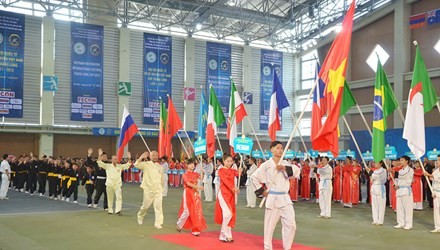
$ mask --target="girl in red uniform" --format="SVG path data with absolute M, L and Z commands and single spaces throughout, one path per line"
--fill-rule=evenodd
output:
M 360 196 L 360 192 L 359 194 L 360 188 L 360 183 L 359 183 L 361 171 L 362 170 L 360 165 L 357 162 L 357 160 L 353 160 L 352 177 L 352 203 L 353 205 L 357 205 L 359 204 Z
M 423 170 L 420 165 L 419 161 L 415 161 L 414 166 L 415 166 L 412 187 L 413 194 L 414 208 L 416 210 L 423 210 L 423 193 L 422 182 Z
M 232 229 L 235 225 L 236 215 L 236 210 L 235 197 L 238 192 L 239 194 L 239 188 L 235 186 L 234 179 L 241 174 L 241 167 L 239 171 L 231 168 L 234 163 L 233 157 L 229 154 L 225 154 L 223 158 L 224 166 L 218 170 L 218 174 L 220 179 L 220 188 L 217 197 L 215 209 L 214 213 L 215 217 L 214 219 L 216 223 L 221 225 L 221 230 L 219 238 L 223 242 L 229 243 L 233 242 L 232 233 Z
M 180 232 L 182 228 L 186 229 L 191 230 L 194 236 L 199 236 L 201 231 L 205 230 L 207 227 L 206 222 L 203 216 L 202 210 L 201 199 L 198 191 L 203 189 L 203 187 L 197 185 L 200 174 L 195 172 L 194 171 L 195 167 L 194 162 L 192 159 L 187 160 L 187 165 L 188 171 L 183 174 L 182 176 L 184 188 L 182 201 L 179 213 L 179 217 L 177 223 L 177 230 Z
M 301 198 L 307 200 L 311 199 L 310 198 L 311 191 L 310 188 L 310 173 L 311 169 L 309 165 L 309 161 L 307 158 L 304 162 L 304 165 L 301 170 Z
M 168 176 L 169 176 L 169 184 L 172 188 L 174 186 L 174 182 L 175 168 L 176 162 L 175 158 L 172 158 L 170 162 L 169 169 L 170 172 Z

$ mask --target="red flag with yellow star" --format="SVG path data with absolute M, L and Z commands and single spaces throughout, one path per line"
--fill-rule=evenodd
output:
M 352 32 L 354 9 L 355 11 L 355 1 L 353 0 L 347 12 L 342 25 L 342 30 L 336 37 L 326 57 L 319 73 L 319 77 L 325 84 L 324 97 L 326 102 L 327 116 L 324 123 L 316 133 L 311 135 L 313 149 L 320 151 L 331 151 L 334 156 L 338 156 L 338 121 L 344 88 L 345 77 L 346 73 L 346 68 L 350 46 Z

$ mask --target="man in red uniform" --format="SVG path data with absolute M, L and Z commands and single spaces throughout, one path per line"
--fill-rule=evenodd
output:
M 311 191 L 310 188 L 310 174 L 311 168 L 309 165 L 309 161 L 307 158 L 304 162 L 304 165 L 301 170 L 301 198 L 307 200 L 311 199 L 310 198 Z
M 333 178 L 334 178 L 333 185 L 333 200 L 336 202 L 340 203 L 342 199 L 342 166 L 340 162 L 341 161 L 336 160 L 336 165 L 334 169 Z
M 351 157 L 347 156 L 345 162 L 344 166 L 342 168 L 343 180 L 342 187 L 342 201 L 345 208 L 351 208 L 352 206 L 352 186 L 353 166 L 351 163 Z

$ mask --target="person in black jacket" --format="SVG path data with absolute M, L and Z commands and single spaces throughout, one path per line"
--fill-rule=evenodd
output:
M 67 175 L 69 175 L 69 179 L 68 179 L 66 187 L 67 187 L 66 202 L 69 202 L 72 194 L 74 195 L 74 203 L 79 203 L 77 202 L 78 196 L 79 174 L 79 167 L 76 163 L 72 163 L 68 160 L 67 162 L 70 166 L 66 172 Z
M 98 166 L 97 162 L 91 157 L 93 151 L 92 147 L 88 149 L 88 154 L 86 162 L 86 165 L 92 166 L 95 172 L 96 176 L 95 188 L 96 190 L 94 198 L 93 207 L 93 208 L 97 208 L 101 196 L 103 193 L 104 197 L 103 206 L 106 211 L 108 208 L 107 199 L 106 184 L 105 186 L 106 180 L 106 171 Z M 102 158 L 103 161 L 107 161 L 107 157 L 106 153 L 103 153 Z
M 37 178 L 39 165 L 41 164 L 37 157 L 30 153 L 31 157 L 30 161 L 28 165 L 28 178 L 26 190 L 27 189 L 31 195 L 33 195 L 37 188 Z
M 49 167 L 47 156 L 45 155 L 44 154 L 38 166 L 38 177 L 37 175 L 38 183 L 38 193 L 41 195 L 39 196 L 44 196 L 46 189 L 46 185 L 48 174 L 48 165 Z
M 89 165 L 87 165 L 86 168 L 87 169 L 82 181 L 81 185 L 85 186 L 86 191 L 87 195 L 87 204 L 89 208 L 91 208 L 93 204 L 92 195 L 94 191 L 95 188 L 96 176 L 93 170 L 93 166 Z

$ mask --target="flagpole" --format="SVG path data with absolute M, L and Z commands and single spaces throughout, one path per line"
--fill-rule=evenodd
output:
M 151 152 L 151 151 L 149 147 L 143 137 L 143 136 L 139 130 L 138 133 L 144 144 L 149 152 L 150 154 Z
M 182 140 L 178 132 L 177 134 L 178 138 L 180 141 L 188 157 L 188 159 L 192 157 L 190 155 L 187 150 L 187 149 Z
M 183 129 L 183 130 L 186 135 L 188 140 L 189 140 L 190 144 L 194 151 L 195 151 L 195 149 L 190 137 L 189 136 L 189 135 L 185 129 Z
M 357 110 L 358 108 L 359 113 L 361 116 L 363 120 L 363 121 L 365 124 L 367 128 L 370 135 L 371 136 L 373 136 L 372 132 L 367 122 L 365 117 L 364 116 L 362 111 L 361 110 L 359 105 L 357 104 L 356 103 Z
M 298 126 L 297 131 L 298 133 L 301 141 L 303 145 L 305 151 L 307 155 L 307 159 L 308 158 L 310 162 L 311 160 L 308 149 L 302 136 L 300 130 Z M 295 122 L 297 120 L 293 110 L 292 107 L 288 106 L 290 107 L 290 111 L 293 122 Z
M 438 110 L 440 114 L 440 105 L 438 101 L 436 104 L 436 105 L 438 109 Z
M 429 180 L 428 176 L 425 175 L 426 172 L 427 174 L 427 172 L 424 167 L 423 163 L 420 158 L 418 158 L 419 164 L 420 164 L 422 169 L 428 185 L 430 189 L 431 193 L 435 193 L 433 192 L 433 188 Z
M 306 100 L 306 102 L 301 113 L 296 122 L 293 130 L 292 131 L 288 141 L 285 147 L 282 155 L 277 165 L 279 165 L 283 159 L 290 145 L 294 135 L 304 114 L 307 107 L 308 103 L 311 98 L 313 94 L 315 89 L 318 82 L 318 78 L 317 78 L 314 83 L 313 87 L 312 87 L 308 96 Z M 269 190 L 273 183 L 276 175 L 276 172 L 274 172 L 278 170 L 274 170 L 272 178 L 268 186 L 267 185 L 267 190 Z M 266 197 L 264 197 L 260 203 L 259 207 L 261 208 L 263 205 L 266 199 Z
M 365 166 L 367 166 L 362 154 L 362 153 L 360 149 L 356 139 L 353 134 L 349 125 L 345 117 L 346 116 L 342 116 L 342 117 L 347 128 L 351 136 L 356 147 L 361 158 L 364 165 Z
M 223 154 L 224 152 L 222 146 L 219 139 L 218 135 L 216 135 L 217 141 L 219 145 L 219 147 L 222 152 Z M 217 131 L 217 128 L 216 129 Z
M 250 119 L 247 115 L 246 117 L 248 122 L 252 130 L 253 134 L 254 135 L 258 145 L 263 155 L 263 159 L 266 161 L 267 160 L 264 154 L 264 152 L 261 145 L 257 135 Z

